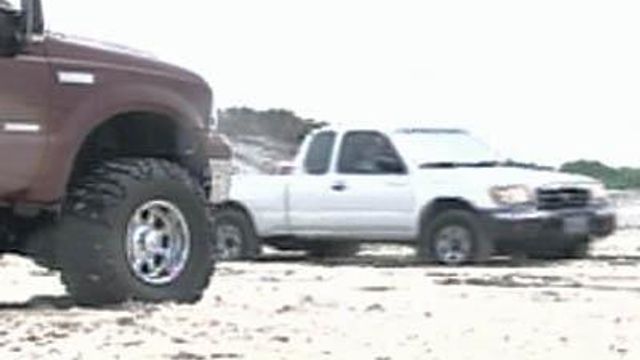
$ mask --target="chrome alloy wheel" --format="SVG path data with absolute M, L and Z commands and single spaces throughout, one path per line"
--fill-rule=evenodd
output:
M 127 258 L 130 268 L 138 279 L 148 284 L 158 286 L 169 284 L 180 276 L 186 265 L 189 257 L 191 242 L 191 237 L 188 224 L 185 217 L 179 208 L 170 202 L 162 200 L 154 200 L 143 204 L 135 210 L 128 223 L 126 235 L 126 242 Z
M 438 260 L 444 264 L 449 265 L 458 265 L 467 261 L 471 258 L 472 254 L 473 241 L 471 232 L 466 227 L 458 225 L 449 225 L 441 228 L 435 235 L 435 251 Z

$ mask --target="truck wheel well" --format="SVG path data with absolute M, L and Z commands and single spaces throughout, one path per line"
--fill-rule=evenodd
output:
M 222 211 L 223 210 L 235 210 L 243 213 L 248 216 L 248 217 L 251 221 L 253 224 L 253 220 L 251 214 L 247 208 L 245 206 L 238 202 L 234 201 L 226 201 L 228 202 L 221 203 L 216 205 L 216 210 Z
M 192 175 L 199 179 L 203 177 L 202 169 L 206 167 L 206 162 L 191 155 L 192 142 L 189 132 L 182 129 L 174 119 L 160 114 L 141 112 L 133 112 L 115 116 L 99 125 L 89 133 L 76 155 L 70 181 L 85 173 L 101 161 L 115 158 L 130 157 L 147 157 L 164 159 L 178 163 L 188 169 Z
M 463 199 L 459 198 L 441 198 L 433 201 L 422 210 L 420 220 L 420 229 L 424 229 L 428 222 L 432 219 L 438 214 L 444 211 L 451 210 L 464 210 L 472 212 L 476 212 L 475 208 L 467 201 Z
M 255 229 L 255 222 L 251 213 L 244 205 L 238 202 L 234 201 L 229 201 L 215 205 L 215 211 L 234 210 L 242 213 L 246 216 L 250 223 Z

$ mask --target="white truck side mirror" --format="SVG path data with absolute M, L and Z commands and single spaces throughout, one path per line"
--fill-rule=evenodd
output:
M 275 171 L 276 176 L 277 175 L 292 175 L 295 170 L 295 165 L 290 161 L 282 161 L 278 163 L 277 163 Z

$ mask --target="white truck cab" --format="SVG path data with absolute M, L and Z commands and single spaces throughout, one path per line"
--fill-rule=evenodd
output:
M 249 258 L 257 255 L 263 243 L 283 249 L 305 249 L 317 255 L 346 255 L 356 252 L 360 242 L 402 242 L 415 244 L 421 258 L 451 265 L 484 261 L 497 252 L 523 251 L 532 256 L 557 257 L 584 256 L 593 238 L 610 235 L 615 229 L 615 216 L 603 185 L 592 178 L 567 174 L 502 159 L 488 146 L 464 130 L 417 127 L 381 128 L 325 128 L 310 135 L 303 144 L 296 159 L 284 174 L 239 176 L 234 179 L 229 202 L 220 207 L 217 228 L 220 253 L 227 258 Z

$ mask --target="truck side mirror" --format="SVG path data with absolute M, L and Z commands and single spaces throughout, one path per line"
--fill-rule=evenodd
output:
M 42 0 L 21 0 L 22 15 L 23 21 L 23 26 L 22 30 L 25 36 L 29 40 L 34 35 L 40 35 L 44 34 L 45 27 L 44 26 L 44 21 L 42 5 Z
M 294 173 L 295 169 L 295 164 L 291 162 L 287 161 L 281 161 L 283 162 L 279 162 L 276 166 L 275 173 L 277 175 L 290 175 Z
M 13 11 L 4 9 L 0 9 L 0 55 L 5 57 L 14 55 L 20 50 L 20 17 L 21 19 L 20 13 Z
M 403 163 L 398 159 L 394 156 L 384 155 L 380 155 L 375 158 L 375 164 L 378 169 L 382 172 L 392 174 L 405 174 L 406 170 Z

